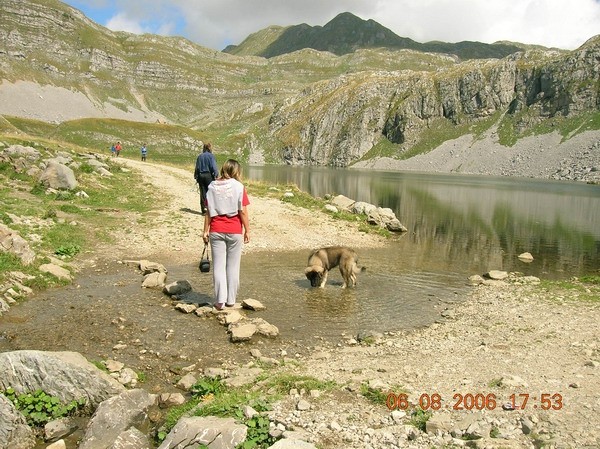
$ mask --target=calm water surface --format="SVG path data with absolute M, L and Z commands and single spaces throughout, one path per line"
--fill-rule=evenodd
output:
M 436 174 L 301 167 L 262 166 L 246 168 L 245 177 L 254 180 L 262 180 L 282 184 L 293 184 L 315 196 L 330 194 L 341 194 L 353 199 L 392 209 L 410 231 L 391 245 L 391 253 L 399 253 L 389 261 L 387 266 L 423 273 L 435 273 L 469 275 L 495 269 L 519 271 L 549 279 L 563 279 L 573 275 L 598 274 L 600 269 L 600 186 L 570 182 L 444 174 Z M 517 255 L 527 251 L 534 255 L 534 263 L 527 264 L 519 261 Z

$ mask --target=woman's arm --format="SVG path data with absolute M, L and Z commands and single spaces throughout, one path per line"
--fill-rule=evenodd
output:
M 250 238 L 249 237 L 249 220 L 247 208 L 248 207 L 244 206 L 240 212 L 240 216 L 243 227 L 244 243 L 249 243 Z
M 203 239 L 204 243 L 208 243 L 209 239 L 210 221 L 210 216 L 207 209 L 206 213 L 205 211 L 204 220 Z

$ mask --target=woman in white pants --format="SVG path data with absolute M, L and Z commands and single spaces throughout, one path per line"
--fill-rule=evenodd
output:
M 210 242 L 213 260 L 213 276 L 215 295 L 215 308 L 221 310 L 224 306 L 231 307 L 235 305 L 239 284 L 240 265 L 243 243 L 249 243 L 249 222 L 247 208 L 249 202 L 246 190 L 241 181 L 241 165 L 235 160 L 229 159 L 223 165 L 220 171 L 220 176 L 210 184 L 206 195 L 207 199 L 207 212 L 205 216 L 203 238 L 205 243 Z

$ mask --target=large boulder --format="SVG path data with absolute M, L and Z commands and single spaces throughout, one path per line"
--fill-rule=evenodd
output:
M 105 401 L 100 404 L 89 423 L 79 449 L 107 449 L 113 447 L 119 436 L 131 428 L 141 429 L 149 427 L 148 409 L 156 403 L 156 396 L 141 389 L 135 389 L 124 392 Z
M 29 265 L 35 260 L 35 254 L 26 240 L 21 237 L 17 232 L 0 223 L 0 251 L 7 252 L 14 254 L 18 257 L 24 265 Z
M 29 449 L 35 447 L 36 441 L 32 429 L 28 426 L 24 416 L 14 407 L 13 403 L 0 393 L 0 448 L 21 449 Z
M 369 203 L 358 201 L 351 206 L 351 212 L 355 214 L 364 215 L 368 215 L 369 213 L 377 208 L 378 207 L 374 205 Z
M 125 387 L 116 380 L 86 360 L 81 354 L 74 352 L 49 352 L 30 350 L 23 350 L 10 352 L 0 353 L 0 390 L 5 390 L 10 386 L 18 393 L 32 392 L 40 389 L 64 402 L 85 398 L 87 407 L 94 409 L 103 401 L 124 391 Z
M 40 177 L 39 182 L 47 187 L 59 190 L 72 190 L 76 188 L 78 184 L 73 170 L 65 165 L 51 160 L 48 165 Z
M 349 198 L 344 196 L 345 195 L 338 195 L 333 198 L 332 197 L 331 204 L 332 204 L 342 210 L 351 210 L 352 205 L 355 203 L 355 200 Z
M 233 418 L 221 418 L 209 416 L 210 417 L 192 417 L 180 419 L 159 447 L 159 449 L 175 449 L 196 448 L 201 444 L 208 446 L 209 448 L 230 449 L 234 449 L 247 438 L 247 427 L 241 424 L 237 424 Z
M 149 437 L 135 427 L 131 427 L 131 428 L 121 433 L 116 439 L 114 443 L 109 449 L 150 449 L 153 447 L 150 443 Z
M 33 164 L 41 158 L 40 152 L 31 147 L 27 147 L 20 145 L 13 145 L 0 152 L 0 161 L 4 161 L 8 162 L 12 165 L 16 172 L 24 172 L 33 167 Z
M 407 228 L 400 223 L 395 214 L 390 208 L 385 208 L 377 207 L 377 208 L 370 210 L 368 214 L 367 220 L 370 224 L 374 224 L 387 229 L 393 232 L 406 232 Z

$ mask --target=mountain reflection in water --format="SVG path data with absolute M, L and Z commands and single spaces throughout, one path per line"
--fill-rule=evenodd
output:
M 293 184 L 315 196 L 330 194 L 340 194 L 353 199 L 392 209 L 400 220 L 410 231 L 398 240 L 396 249 L 404 255 L 394 262 L 421 271 L 449 271 L 466 275 L 482 273 L 492 269 L 517 271 L 550 279 L 561 279 L 588 274 L 597 274 L 600 267 L 600 187 L 572 182 L 477 176 L 469 175 L 336 169 L 319 167 L 253 166 L 245 168 L 245 178 L 280 184 Z M 531 264 L 520 262 L 517 255 L 529 251 L 535 259 Z

